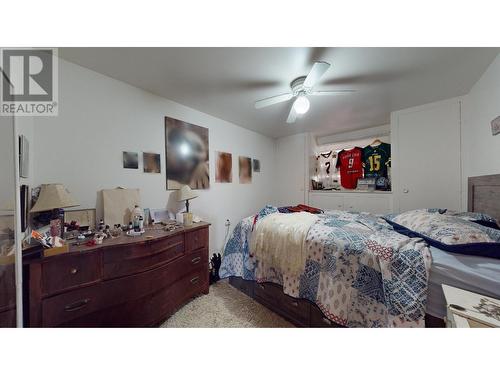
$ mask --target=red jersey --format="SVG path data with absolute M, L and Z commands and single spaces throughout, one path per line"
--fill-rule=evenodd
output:
M 340 169 L 341 184 L 343 188 L 350 189 L 355 189 L 357 186 L 357 180 L 363 176 L 362 157 L 363 151 L 360 147 L 356 147 L 350 150 L 343 150 L 338 153 L 336 167 Z

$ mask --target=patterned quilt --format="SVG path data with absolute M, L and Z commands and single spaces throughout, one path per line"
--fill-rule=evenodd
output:
M 278 211 L 274 207 L 268 206 L 256 216 L 244 219 L 237 224 L 226 245 L 220 272 L 221 277 L 235 276 L 259 282 L 272 282 L 282 285 L 285 293 L 293 297 L 307 299 L 315 303 L 327 317 L 339 324 L 350 327 L 424 327 L 428 275 L 431 263 L 430 251 L 426 243 L 418 238 L 410 238 L 396 232 L 380 217 L 365 213 L 356 213 L 341 211 L 331 211 L 318 215 L 319 219 L 310 229 L 306 237 L 307 260 L 304 272 L 298 276 L 293 277 L 279 272 L 271 265 L 261 264 L 249 250 L 249 242 L 254 222 L 267 214 Z

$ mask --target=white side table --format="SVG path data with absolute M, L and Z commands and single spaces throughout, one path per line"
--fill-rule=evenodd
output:
M 483 328 L 500 327 L 500 300 L 485 296 L 461 289 L 442 284 L 442 286 L 447 305 L 447 311 L 446 324 L 447 328 Z

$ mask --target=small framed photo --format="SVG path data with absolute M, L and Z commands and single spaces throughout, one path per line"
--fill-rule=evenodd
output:
M 76 221 L 80 227 L 88 227 L 89 230 L 94 230 L 96 227 L 96 209 L 81 209 L 77 210 L 64 210 L 64 223 L 71 223 L 72 221 Z
M 161 173 L 160 156 L 160 154 L 156 153 L 150 153 L 144 152 L 143 155 L 143 168 L 145 173 Z
M 257 159 L 253 159 L 253 172 L 260 172 L 260 161 Z
M 138 153 L 136 152 L 123 152 L 123 168 L 130 169 L 138 169 Z

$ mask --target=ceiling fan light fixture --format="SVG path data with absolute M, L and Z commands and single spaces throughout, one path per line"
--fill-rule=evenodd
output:
M 304 114 L 308 111 L 310 107 L 310 103 L 308 99 L 304 96 L 300 94 L 295 101 L 293 106 L 295 110 L 298 114 Z

